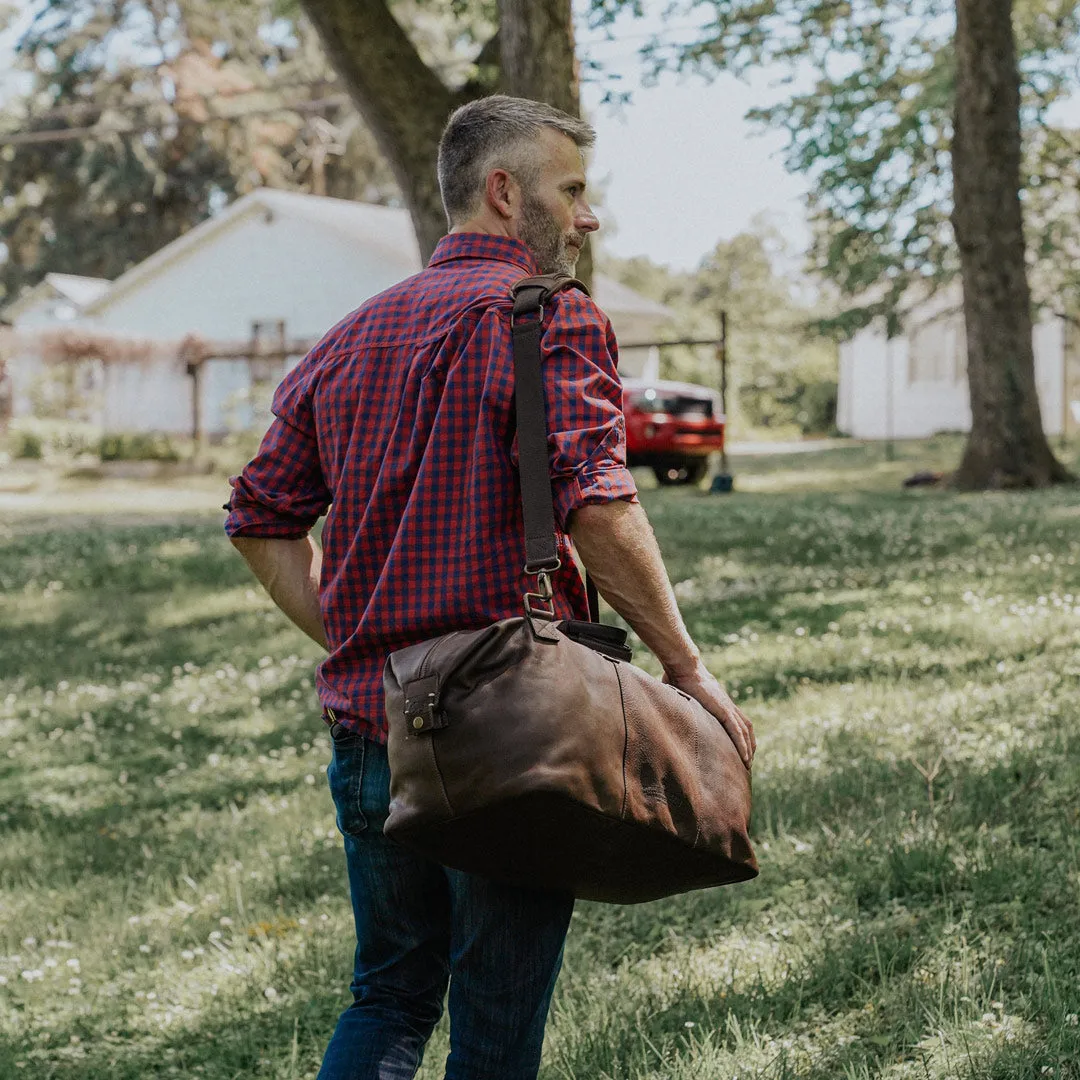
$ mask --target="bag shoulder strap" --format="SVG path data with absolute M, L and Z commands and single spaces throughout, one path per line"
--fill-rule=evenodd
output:
M 558 554 L 548 451 L 548 434 L 541 365 L 541 343 L 544 306 L 559 292 L 568 288 L 577 288 L 590 295 L 585 285 L 568 274 L 525 277 L 513 286 L 513 312 L 511 320 L 515 371 L 515 402 L 522 506 L 525 531 L 526 573 L 538 575 L 538 598 L 550 601 L 550 574 L 561 566 Z M 594 588 L 586 581 L 591 620 L 598 620 Z

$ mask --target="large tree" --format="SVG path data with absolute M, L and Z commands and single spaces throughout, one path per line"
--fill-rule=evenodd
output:
M 654 42 L 646 52 L 656 66 L 744 72 L 758 65 L 789 65 L 796 92 L 751 114 L 790 133 L 788 165 L 812 177 L 813 263 L 838 285 L 848 301 L 847 328 L 883 315 L 892 329 L 906 301 L 962 273 L 968 322 L 968 368 L 975 414 L 970 451 L 956 477 L 964 486 L 1043 486 L 1067 475 L 1053 459 L 1042 430 L 1034 388 L 1032 348 L 1018 344 L 1030 334 L 1024 238 L 1018 227 L 1021 184 L 1020 119 L 1028 133 L 1023 179 L 1039 212 L 1030 216 L 1042 282 L 1068 283 L 1070 272 L 1041 273 L 1049 254 L 1075 247 L 1075 202 L 1068 189 L 1076 174 L 1076 138 L 1053 128 L 1047 114 L 1076 84 L 1075 53 L 1080 34 L 1080 5 L 1074 0 L 724 0 L 688 0 L 686 6 L 712 17 L 691 47 Z M 976 182 L 953 181 L 953 154 L 969 149 L 993 166 Z M 1010 304 L 998 308 L 976 263 L 1009 278 Z M 965 145 L 954 146 L 954 114 L 968 125 Z M 632 0 L 605 0 L 609 13 L 633 6 Z M 964 257 L 949 219 L 963 231 Z M 964 56 L 976 67 L 959 71 Z M 1013 47 L 1014 22 L 1022 47 Z
M 1019 76 L 1011 15 L 1012 0 L 957 0 L 955 121 L 952 151 L 954 194 L 953 225 L 959 249 L 963 280 L 972 428 L 955 481 L 964 488 L 1041 487 L 1071 478 L 1053 455 L 1043 432 L 1035 380 L 1030 296 L 1025 263 L 1025 242 L 1020 196 L 1021 149 Z
M 341 77 L 389 163 L 411 213 L 423 257 L 427 259 L 447 229 L 435 173 L 439 137 L 451 110 L 477 96 L 497 90 L 545 101 L 576 114 L 580 108 L 570 0 L 500 0 L 495 7 L 459 0 L 450 5 L 462 20 L 467 20 L 473 47 L 473 68 L 468 78 L 451 82 L 426 56 L 414 36 L 398 18 L 403 9 L 384 0 L 301 0 L 304 11 L 317 29 L 329 59 Z M 487 21 L 487 38 L 480 37 Z

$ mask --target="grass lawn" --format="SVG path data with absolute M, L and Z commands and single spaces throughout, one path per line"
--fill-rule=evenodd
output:
M 578 905 L 552 1015 L 542 1077 L 582 1080 L 1080 1078 L 1080 492 L 993 495 L 898 490 L 900 476 L 955 460 L 955 440 L 901 447 L 896 463 L 860 446 L 779 458 L 735 459 L 739 492 L 724 498 L 681 489 L 643 492 L 693 634 L 757 725 L 755 836 L 763 874 L 753 883 L 630 908 Z M 84 488 L 74 513 L 43 517 L 41 503 L 7 500 L 0 526 L 0 1076 L 108 1080 L 179 1076 L 221 1079 L 312 1077 L 347 993 L 352 941 L 342 853 L 323 772 L 330 752 L 313 705 L 311 678 L 317 651 L 272 608 L 220 533 L 220 518 L 188 493 L 173 509 L 112 490 L 113 518 L 87 518 Z M 447 1042 L 440 1028 L 421 1076 L 437 1080 Z

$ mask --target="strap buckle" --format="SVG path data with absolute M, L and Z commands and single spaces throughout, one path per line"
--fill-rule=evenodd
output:
M 537 323 L 542 323 L 544 314 L 544 306 L 541 302 L 535 309 L 528 310 L 530 314 L 535 311 Z M 518 320 L 517 314 L 512 309 L 510 320 L 511 329 L 513 330 Z
M 558 571 L 562 567 L 561 559 L 556 555 L 552 557 L 536 562 L 527 561 L 523 568 L 523 574 L 530 576 L 535 576 L 539 579 L 542 575 L 548 580 L 547 586 L 550 590 L 550 575 Z M 538 581 L 538 585 L 543 588 L 542 584 Z

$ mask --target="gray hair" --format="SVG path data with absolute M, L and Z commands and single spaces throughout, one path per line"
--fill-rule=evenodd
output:
M 545 103 L 502 95 L 491 95 L 468 103 L 452 113 L 441 137 L 438 158 L 438 178 L 443 204 L 451 227 L 468 218 L 474 211 L 491 169 L 501 166 L 514 173 L 523 182 L 531 184 L 536 167 L 530 145 L 544 128 L 550 128 L 568 137 L 581 149 L 591 147 L 595 141 L 595 131 L 589 124 Z

